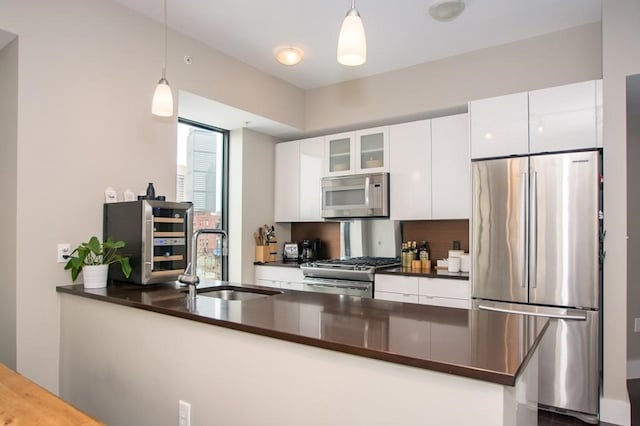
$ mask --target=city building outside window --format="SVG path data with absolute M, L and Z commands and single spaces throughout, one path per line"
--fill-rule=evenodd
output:
M 176 201 L 191 201 L 193 205 L 193 231 L 208 228 L 227 230 L 228 141 L 229 132 L 218 128 L 180 118 L 178 123 Z M 198 269 L 197 274 L 201 280 L 227 280 L 227 257 L 223 255 L 223 239 L 217 234 L 201 234 L 198 239 Z

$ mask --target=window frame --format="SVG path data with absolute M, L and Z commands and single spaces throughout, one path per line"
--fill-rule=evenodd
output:
M 178 124 L 184 124 L 204 130 L 216 132 L 222 134 L 222 167 L 223 169 L 221 174 L 222 178 L 222 195 L 221 193 L 222 205 L 221 211 L 222 219 L 222 228 L 227 234 L 227 247 L 229 242 L 228 227 L 229 209 L 229 147 L 230 131 L 219 127 L 181 117 L 178 117 Z M 222 281 L 228 281 L 228 255 L 222 255 Z M 193 249 L 197 250 L 197 246 Z

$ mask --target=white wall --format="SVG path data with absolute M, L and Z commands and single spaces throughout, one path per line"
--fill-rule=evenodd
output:
M 444 110 L 465 105 L 470 100 L 554 86 L 568 83 L 601 78 L 601 30 L 599 22 L 537 37 L 422 64 L 400 70 L 308 91 L 306 103 L 306 130 L 316 132 L 327 128 L 352 127 L 357 123 L 398 122 L 397 117 L 417 118 L 430 111 Z
M 604 386 L 604 397 L 615 402 L 610 405 L 606 404 L 600 408 L 606 413 L 610 410 L 615 411 L 620 404 L 628 400 L 626 388 L 627 334 L 625 328 L 627 321 L 627 233 L 626 110 L 626 76 L 640 73 L 640 24 L 640 3 L 636 0 L 603 0 L 603 19 L 602 23 L 603 41 L 603 60 L 604 162 L 605 188 L 604 204 L 606 236 L 605 243 L 606 256 L 604 274 L 603 314 L 604 328 L 603 336 Z
M 18 100 L 17 203 L 13 203 L 17 215 L 15 261 L 8 270 L 16 270 L 17 371 L 56 393 L 58 384 L 59 330 L 59 307 L 55 286 L 70 283 L 70 276 L 55 260 L 55 243 L 68 242 L 74 245 L 94 234 L 101 235 L 103 192 L 108 185 L 122 193 L 123 189 L 143 190 L 147 182 L 154 182 L 158 194 L 175 198 L 176 148 L 176 121 L 154 118 L 150 112 L 151 98 L 162 67 L 162 26 L 110 0 L 59 0 L 55 2 L 32 0 L 5 0 L 0 3 L 0 29 L 19 35 Z M 257 113 L 265 117 L 294 126 L 302 126 L 304 93 L 299 89 L 228 57 L 186 37 L 170 31 L 168 77 L 175 94 L 180 89 Z M 194 63 L 188 67 L 181 59 L 188 52 Z
M 16 369 L 16 249 L 16 239 L 17 167 L 17 135 L 18 113 L 18 39 L 16 38 L 0 51 L 0 118 L 0 149 L 2 153 L 0 157 L 0 194 L 2 194 L 3 208 L 0 209 L 0 221 L 4 231 L 0 243 L 0 271 L 3 271 L 0 280 L 0 362 L 12 369 Z
M 234 237 L 230 243 L 230 259 L 229 282 L 255 283 L 254 275 L 255 245 L 253 234 L 263 225 L 275 225 L 276 234 L 281 252 L 282 242 L 290 240 L 290 228 L 284 225 L 274 223 L 273 219 L 274 207 L 274 184 L 275 144 L 278 139 L 244 128 L 232 132 L 230 139 L 230 213 L 230 232 Z

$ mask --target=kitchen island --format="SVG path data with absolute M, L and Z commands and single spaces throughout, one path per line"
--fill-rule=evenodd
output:
M 62 397 L 110 424 L 176 424 L 179 398 L 192 404 L 192 424 L 507 424 L 537 424 L 537 347 L 548 320 L 521 315 L 408 304 L 352 297 L 283 290 L 274 295 L 242 300 L 226 300 L 199 294 L 195 306 L 189 306 L 183 289 L 174 284 L 147 286 L 113 284 L 105 289 L 84 289 L 81 285 L 58 287 L 61 303 L 61 345 L 60 388 Z M 261 287 L 240 286 L 251 290 Z

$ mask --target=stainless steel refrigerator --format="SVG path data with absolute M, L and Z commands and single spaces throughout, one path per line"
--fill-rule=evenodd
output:
M 598 418 L 601 369 L 600 343 L 601 275 L 602 252 L 601 243 L 601 154 L 599 150 L 473 161 L 472 166 L 473 198 L 472 231 L 472 290 L 475 308 L 502 311 L 512 311 L 554 317 L 540 345 L 539 403 L 541 408 L 564 412 L 589 422 L 596 422 Z

